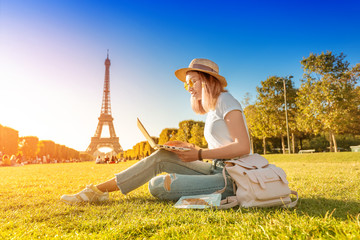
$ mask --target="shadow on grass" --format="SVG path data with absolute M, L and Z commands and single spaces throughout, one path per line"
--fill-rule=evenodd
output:
M 161 204 L 168 205 L 172 205 L 176 203 L 176 201 L 164 200 L 157 199 L 153 197 L 133 196 L 127 196 L 127 197 L 119 199 L 111 199 L 105 202 L 92 203 L 92 205 L 96 205 L 101 206 L 107 205 L 112 206 L 122 204 L 132 204 L 136 205 L 147 204 L 152 204 L 157 205 Z
M 276 209 L 282 209 L 285 211 L 295 212 L 299 215 L 314 217 L 320 217 L 322 218 L 326 216 L 328 217 L 332 217 L 339 220 L 344 220 L 357 218 L 360 213 L 360 202 L 342 200 L 338 200 L 322 198 L 310 199 L 312 198 L 300 198 L 298 203 L 296 207 L 292 208 L 283 208 L 279 207 L 265 208 L 256 208 L 242 209 L 243 211 L 248 212 L 263 211 L 267 213 L 274 211 Z
M 299 200 L 297 210 L 299 214 L 304 214 L 309 216 L 322 217 L 329 216 L 331 213 L 331 216 L 338 219 L 345 220 L 352 217 L 355 218 L 360 212 L 360 202 L 350 201 L 344 200 L 340 200 L 321 198 L 311 199 L 313 198 L 303 198 Z
M 285 208 L 274 207 L 272 208 L 251 208 L 247 209 L 243 208 L 241 212 L 250 212 L 263 211 L 267 213 L 272 212 L 276 209 L 281 209 L 292 212 L 295 211 L 298 215 L 302 215 L 314 217 L 324 217 L 326 216 L 335 218 L 341 220 L 346 220 L 350 218 L 356 218 L 360 213 L 360 202 L 352 201 L 340 200 L 321 198 L 300 198 L 298 203 L 296 207 L 287 209 Z M 113 199 L 105 202 L 97 203 L 91 203 L 92 206 L 115 206 L 121 204 L 133 204 L 134 206 L 141 207 L 141 205 L 154 205 L 154 207 L 167 206 L 172 207 L 177 201 L 170 201 L 155 199 L 157 198 L 138 196 L 127 196 L 129 197 L 118 199 Z M 239 207 L 234 208 L 239 210 Z M 227 210 L 221 210 L 224 211 L 229 211 Z

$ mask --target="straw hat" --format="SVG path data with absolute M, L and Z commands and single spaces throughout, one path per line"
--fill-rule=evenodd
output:
M 223 76 L 219 75 L 219 68 L 217 64 L 210 60 L 197 58 L 192 60 L 188 68 L 183 68 L 175 71 L 175 74 L 177 78 L 183 82 L 187 81 L 186 80 L 186 73 L 189 71 L 198 71 L 206 73 L 211 75 L 218 79 L 221 83 L 223 87 L 227 87 L 227 82 L 225 78 Z

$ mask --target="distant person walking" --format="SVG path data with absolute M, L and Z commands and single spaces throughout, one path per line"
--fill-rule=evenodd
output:
M 204 131 L 204 135 L 208 143 L 208 149 L 202 149 L 192 144 L 178 141 L 172 141 L 165 144 L 169 145 L 190 148 L 190 151 L 159 150 L 123 171 L 115 175 L 116 177 L 98 185 L 89 185 L 79 193 L 72 195 L 62 195 L 61 200 L 66 203 L 71 204 L 83 202 L 92 202 L 105 201 L 109 199 L 109 192 L 120 190 L 124 195 L 148 182 L 150 193 L 159 199 L 176 200 L 183 196 L 205 194 L 209 194 L 225 187 L 225 183 L 222 173 L 223 163 L 215 161 L 217 167 L 201 160 L 206 159 L 229 159 L 239 157 L 250 153 L 250 142 L 242 107 L 238 101 L 228 92 L 224 89 L 227 85 L 226 79 L 219 74 L 219 69 L 216 63 L 206 59 L 194 59 L 187 68 L 183 68 L 175 71 L 176 77 L 184 83 L 184 87 L 191 95 L 191 107 L 196 114 L 207 114 Z M 226 190 L 222 195 L 222 199 L 234 194 L 232 184 L 228 184 Z M 166 175 L 155 176 L 163 172 L 170 173 Z

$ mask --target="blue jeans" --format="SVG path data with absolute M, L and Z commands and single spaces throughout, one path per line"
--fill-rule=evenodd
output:
M 125 194 L 141 186 L 149 181 L 149 189 L 151 194 L 155 197 L 166 200 L 177 200 L 182 196 L 206 194 L 210 194 L 220 189 L 224 188 L 225 184 L 222 172 L 222 167 L 217 167 L 215 170 L 210 163 L 200 161 L 188 162 L 182 162 L 174 153 L 164 150 L 158 150 L 148 157 L 143 159 L 125 170 L 115 175 L 116 179 L 117 185 L 122 193 Z M 229 176 L 227 174 L 227 187 L 224 193 L 222 193 L 222 198 L 226 198 L 228 196 L 234 195 L 233 190 L 232 182 Z M 155 176 L 163 172 L 166 172 L 170 174 Z

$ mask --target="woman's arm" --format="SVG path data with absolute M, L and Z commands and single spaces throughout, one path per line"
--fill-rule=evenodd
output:
M 202 157 L 205 159 L 229 159 L 242 156 L 250 153 L 250 144 L 248 135 L 246 129 L 245 122 L 243 118 L 242 112 L 239 110 L 233 110 L 226 115 L 224 119 L 233 142 L 225 146 L 213 149 L 206 149 L 202 150 Z
M 229 159 L 242 156 L 250 153 L 250 144 L 243 116 L 240 110 L 233 110 L 226 115 L 224 119 L 233 142 L 225 146 L 220 147 L 215 149 L 202 149 L 202 159 Z M 182 161 L 188 162 L 198 160 L 198 149 L 192 147 L 191 150 L 186 152 L 172 151 L 177 154 Z

